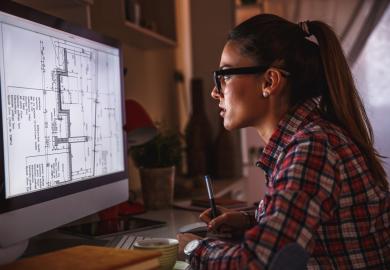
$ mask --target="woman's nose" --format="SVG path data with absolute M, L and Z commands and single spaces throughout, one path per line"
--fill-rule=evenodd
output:
M 215 86 L 214 87 L 211 92 L 211 97 L 215 99 L 219 99 L 220 97 L 220 95 L 217 90 Z

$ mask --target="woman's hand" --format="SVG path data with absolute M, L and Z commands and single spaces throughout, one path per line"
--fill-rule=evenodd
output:
M 188 243 L 193 240 L 200 239 L 198 240 L 202 239 L 202 238 L 194 234 L 188 233 L 179 233 L 178 235 L 177 233 L 177 238 L 179 241 L 179 245 L 178 260 L 185 260 L 184 249 L 184 248 L 187 244 Z
M 241 212 L 217 206 L 217 208 L 220 214 L 216 218 L 212 219 L 211 208 L 206 210 L 200 214 L 200 219 L 208 224 L 208 227 L 210 231 L 223 234 L 227 233 L 236 234 L 242 234 L 245 230 L 249 228 L 250 225 L 248 221 L 248 217 Z

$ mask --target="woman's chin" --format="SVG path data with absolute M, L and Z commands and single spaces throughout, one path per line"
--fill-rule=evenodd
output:
M 223 124 L 225 129 L 229 131 L 231 131 L 237 129 L 237 128 L 233 123 L 228 121 L 225 119 L 224 118 L 224 122 Z

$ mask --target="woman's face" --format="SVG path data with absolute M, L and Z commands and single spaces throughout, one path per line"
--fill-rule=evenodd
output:
M 262 94 L 262 89 L 261 87 L 264 80 L 262 74 L 244 74 L 242 75 L 228 75 L 221 79 L 221 94 L 218 94 L 216 87 L 212 90 L 211 95 L 213 98 L 219 101 L 220 115 L 223 119 L 224 127 L 229 130 L 251 126 L 261 126 L 268 111 L 269 104 Z M 220 64 L 220 69 L 224 69 L 256 66 L 257 64 L 250 58 L 241 54 L 237 43 L 229 41 L 225 46 L 222 53 Z

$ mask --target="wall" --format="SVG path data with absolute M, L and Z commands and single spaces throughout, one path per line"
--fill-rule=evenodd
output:
M 177 96 L 174 81 L 175 61 L 173 49 L 164 49 L 144 50 L 124 45 L 124 64 L 127 69 L 127 74 L 125 77 L 125 86 L 126 98 L 131 98 L 138 101 L 147 111 L 153 120 L 164 123 L 169 128 L 178 128 L 178 114 L 177 107 L 171 105 L 177 103 Z
M 234 1 L 218 0 L 209 1 L 207 0 L 191 1 L 191 20 L 192 42 L 193 70 L 193 76 L 198 77 L 203 79 L 205 104 L 206 110 L 209 118 L 213 126 L 213 133 L 216 134 L 218 126 L 219 115 L 218 114 L 218 107 L 215 101 L 210 98 L 210 93 L 213 87 L 212 76 L 212 72 L 219 67 L 220 58 L 223 47 L 226 41 L 227 35 L 234 25 Z
M 191 1 L 191 20 L 193 76 L 203 79 L 203 94 L 205 109 L 212 128 L 213 139 L 214 141 L 219 131 L 221 119 L 219 113 L 218 102 L 211 98 L 210 94 L 213 86 L 212 72 L 219 68 L 219 64 L 222 51 L 227 39 L 227 35 L 234 25 L 234 1 L 218 0 L 209 1 L 203 0 Z M 241 147 L 239 131 L 232 132 L 236 156 L 228 157 L 234 159 L 233 165 L 237 167 L 237 174 L 241 175 L 241 166 L 242 162 L 241 155 Z

